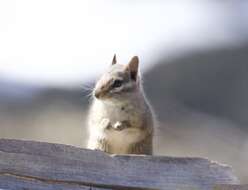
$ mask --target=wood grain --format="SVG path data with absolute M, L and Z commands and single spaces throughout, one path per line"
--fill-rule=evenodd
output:
M 64 190 L 93 189 L 151 189 L 178 190 L 212 190 L 215 184 L 238 184 L 238 181 L 228 166 L 221 165 L 203 158 L 184 158 L 157 156 L 119 155 L 111 156 L 99 151 L 93 151 L 65 145 L 28 141 L 0 139 L 0 189 L 36 189 L 41 190 L 60 189 Z
M 215 190 L 248 190 L 248 185 L 225 185 L 221 184 L 223 185 L 216 185 L 214 189 Z

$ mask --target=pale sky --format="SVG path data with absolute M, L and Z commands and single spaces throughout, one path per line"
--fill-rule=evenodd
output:
M 247 24 L 235 23 L 244 17 L 248 18 L 247 14 L 241 15 L 235 8 L 248 7 L 243 5 L 237 7 L 228 1 L 218 1 L 218 4 L 213 1 L 155 1 L 137 0 L 131 1 L 109 0 L 44 0 L 40 1 L 32 0 L 1 0 L 0 5 L 0 77 L 6 77 L 21 81 L 41 84 L 60 85 L 70 85 L 96 76 L 103 72 L 111 61 L 113 55 L 115 52 L 120 63 L 127 63 L 131 56 L 136 55 L 140 57 L 142 70 L 151 65 L 161 56 L 174 56 L 192 49 L 216 46 L 224 46 L 239 41 L 240 35 L 236 32 L 236 27 L 245 26 L 240 29 L 248 31 Z M 246 8 L 242 11 L 247 13 Z

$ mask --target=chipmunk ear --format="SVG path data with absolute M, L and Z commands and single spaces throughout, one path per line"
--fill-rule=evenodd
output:
M 112 65 L 116 64 L 117 62 L 116 58 L 116 54 L 114 54 L 114 56 L 112 60 Z
M 139 60 L 138 56 L 134 56 L 130 61 L 128 64 L 126 69 L 129 70 L 131 77 L 132 80 L 136 81 L 137 79 L 138 70 Z

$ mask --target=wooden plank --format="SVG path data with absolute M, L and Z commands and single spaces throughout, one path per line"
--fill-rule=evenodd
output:
M 20 180 L 28 183 L 28 180 L 38 181 L 46 185 L 50 183 L 58 185 L 64 184 L 74 186 L 90 187 L 112 189 L 153 189 L 176 190 L 192 190 L 196 189 L 203 190 L 212 190 L 215 184 L 235 184 L 239 182 L 233 174 L 229 167 L 215 163 L 203 158 L 184 158 L 153 156 L 141 156 L 121 155 L 111 156 L 99 151 L 93 151 L 65 145 L 45 143 L 29 141 L 12 140 L 0 139 L 0 176 L 3 183 L 0 183 L 0 188 L 4 188 L 4 177 L 12 177 L 12 182 L 9 182 L 14 186 L 19 185 L 19 181 L 15 182 L 15 180 Z M 50 188 L 43 188 L 44 190 Z
M 224 184 L 226 185 L 215 185 L 217 186 L 213 189 L 216 190 L 248 190 L 248 185 L 228 185 Z
M 21 178 L 15 176 L 11 176 L 5 175 L 7 176 L 2 175 L 1 177 L 0 175 L 0 190 L 21 190 L 19 189 L 29 190 L 33 189 L 38 190 L 90 190 L 104 190 L 101 188 L 95 188 L 90 186 L 86 186 L 77 184 L 69 184 L 61 182 L 62 183 L 55 182 L 55 183 L 51 181 L 50 182 L 28 178 Z M 111 189 L 107 189 L 105 190 L 109 190 Z

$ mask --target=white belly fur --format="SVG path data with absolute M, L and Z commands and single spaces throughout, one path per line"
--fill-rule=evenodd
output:
M 114 152 L 119 153 L 119 151 L 121 152 L 125 152 L 130 146 L 131 145 L 139 141 L 140 141 L 140 139 L 144 138 L 144 132 L 139 129 L 135 128 L 128 128 L 130 129 L 125 129 L 121 131 L 109 131 L 107 135 L 107 139 L 111 142 L 111 148 L 112 148 Z
M 107 140 L 111 144 L 111 148 L 116 154 L 126 152 L 130 145 L 141 140 L 145 136 L 145 132 L 138 128 L 142 124 L 141 117 L 135 109 L 129 108 L 128 112 L 123 112 L 118 106 L 114 107 L 108 107 L 104 105 L 100 102 L 96 102 L 93 106 L 91 111 L 89 123 L 90 137 L 89 141 L 88 148 L 94 149 L 96 141 L 103 138 Z M 131 125 L 136 127 L 129 128 L 119 131 L 113 129 L 109 130 L 103 130 L 99 125 L 102 119 L 107 119 L 105 118 L 109 119 L 112 125 L 117 122 L 126 120 L 130 121 Z

